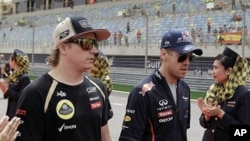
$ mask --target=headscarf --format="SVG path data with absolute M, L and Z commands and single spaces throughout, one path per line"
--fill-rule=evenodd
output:
M 210 86 L 210 87 L 206 94 L 205 101 L 214 103 L 217 102 L 222 102 L 232 98 L 238 86 L 241 85 L 245 86 L 248 78 L 249 68 L 247 59 L 237 54 L 235 62 L 233 66 L 232 73 L 230 73 L 228 81 L 227 81 L 225 86 L 221 83 L 216 83 Z M 233 50 L 227 49 L 225 50 L 229 51 L 228 50 L 232 51 Z M 233 56 L 231 53 L 229 57 Z M 223 53 L 223 54 L 227 56 L 227 54 Z
M 9 79 L 10 82 L 16 83 L 18 82 L 18 78 L 23 74 L 28 73 L 29 69 L 29 59 L 27 55 L 22 51 L 18 49 L 15 49 L 12 55 L 15 57 L 16 62 L 20 69 L 16 70 L 15 70 L 10 74 Z
M 108 60 L 108 59 L 99 49 L 99 52 L 95 59 L 94 64 L 94 66 L 89 73 L 89 75 L 93 77 L 98 78 L 102 81 L 108 91 L 112 91 L 113 88 L 112 83 L 110 76 L 110 68 Z

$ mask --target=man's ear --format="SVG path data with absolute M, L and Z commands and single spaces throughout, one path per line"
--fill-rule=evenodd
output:
M 57 45 L 58 50 L 59 48 L 60 53 L 65 55 L 66 53 L 67 48 L 66 47 L 64 43 L 60 43 L 62 44 Z
M 162 60 L 166 60 L 167 56 L 167 50 L 165 49 L 161 49 L 160 52 L 160 59 Z

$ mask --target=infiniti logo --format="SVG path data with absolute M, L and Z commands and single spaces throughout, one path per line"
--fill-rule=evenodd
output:
M 159 105 L 162 106 L 166 106 L 168 103 L 169 102 L 165 99 L 163 99 L 159 101 Z

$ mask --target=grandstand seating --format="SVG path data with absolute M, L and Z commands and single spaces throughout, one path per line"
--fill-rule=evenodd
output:
M 111 33 L 121 31 L 124 33 L 126 32 L 126 22 L 130 20 L 131 30 L 128 36 L 130 47 L 123 46 L 119 47 L 113 45 L 113 40 L 111 36 L 108 40 L 109 44 L 107 47 L 101 45 L 101 49 L 109 56 L 122 56 L 121 55 L 145 56 L 145 49 L 148 47 L 149 55 L 154 56 L 158 56 L 159 42 L 160 44 L 161 37 L 169 28 L 178 27 L 186 28 L 188 31 L 192 27 L 197 28 L 201 28 L 204 35 L 204 46 L 201 47 L 207 52 L 203 55 L 206 57 L 214 57 L 214 52 L 218 52 L 222 50 L 219 45 L 214 44 L 216 36 L 206 36 L 207 30 L 207 20 L 210 19 L 212 23 L 212 30 L 225 24 L 229 26 L 241 26 L 245 25 L 242 21 L 238 22 L 231 22 L 232 13 L 230 5 L 227 0 L 223 0 L 225 7 L 223 11 L 206 11 L 206 4 L 201 0 L 191 0 L 187 3 L 183 0 L 133 0 L 113 2 L 111 5 L 110 2 L 105 2 L 92 5 L 79 5 L 84 2 L 76 0 L 76 5 L 73 10 L 69 8 L 56 8 L 52 10 L 46 11 L 41 10 L 43 7 L 40 8 L 40 11 L 29 13 L 24 13 L 25 10 L 21 9 L 20 14 L 12 15 L 8 15 L 6 19 L 2 20 L 2 24 L 0 30 L 0 36 L 5 32 L 6 34 L 6 39 L 0 38 L 0 42 L 1 52 L 11 53 L 14 48 L 21 48 L 31 54 L 33 46 L 36 53 L 43 54 L 47 54 L 53 46 L 52 33 L 57 23 L 56 15 L 60 12 L 62 19 L 69 16 L 84 16 L 88 18 L 93 26 L 97 28 L 105 28 L 109 29 Z M 125 8 L 131 7 L 135 4 L 141 5 L 147 13 L 147 17 L 141 15 L 139 11 L 133 16 L 125 18 L 118 16 L 118 12 Z M 136 39 L 135 37 L 137 29 L 140 29 L 143 35 L 142 39 L 143 43 L 139 45 L 136 44 Z M 23 17 L 25 17 L 26 25 L 24 26 L 15 26 L 16 22 Z M 161 17 L 156 17 L 156 11 L 154 7 L 158 3 L 161 7 Z M 246 25 L 250 25 L 250 11 L 249 8 L 246 12 Z M 241 8 L 240 4 L 237 4 L 236 10 L 236 14 L 245 15 Z M 174 3 L 178 3 L 175 15 L 172 12 L 172 6 Z M 62 7 L 62 3 L 58 2 L 54 2 L 52 7 Z M 146 36 L 147 31 L 149 35 L 148 40 L 148 46 L 146 44 Z M 241 48 L 237 46 L 233 46 L 237 51 L 237 48 L 241 54 Z M 114 61 L 115 64 L 120 64 L 119 59 Z M 26 4 L 20 3 L 20 8 Z M 44 62 L 44 57 L 43 59 L 36 62 Z M 148 28 L 145 26 L 148 19 Z M 9 31 L 10 26 L 14 30 Z M 250 48 L 248 43 L 246 50 Z M 145 64 L 140 64 L 139 67 L 143 66 Z M 191 66 L 191 68 L 195 68 L 195 66 Z M 249 56 L 250 58 L 250 54 L 245 54 Z
M 198 0 L 192 0 L 188 3 L 183 2 L 182 0 L 177 1 L 171 0 L 166 1 L 168 2 L 162 1 L 160 2 L 161 6 L 161 10 L 163 14 L 163 17 L 167 16 L 169 18 L 162 18 L 159 20 L 163 20 L 163 24 L 159 24 L 169 28 L 172 27 L 179 27 L 190 28 L 191 24 L 199 29 L 201 27 L 204 32 L 206 31 L 206 21 L 209 15 L 204 12 L 206 8 L 205 4 L 202 0 L 196 1 Z M 85 8 L 73 10 L 69 9 L 61 9 L 62 18 L 69 16 L 86 15 L 90 19 L 94 21 L 99 21 L 98 27 L 100 25 L 104 27 L 110 28 L 111 31 L 118 29 L 124 27 L 122 21 L 118 21 L 117 20 L 118 24 L 111 24 L 111 21 L 115 21 L 116 18 L 114 18 L 109 22 L 104 19 L 117 16 L 118 11 L 120 11 L 124 8 L 131 7 L 131 3 L 126 3 L 128 4 L 123 4 L 111 6 L 106 6 L 95 8 L 96 7 L 89 8 Z M 37 20 L 41 25 L 48 24 L 56 24 L 56 12 L 51 11 L 51 13 L 44 14 L 40 14 L 33 16 L 27 16 L 28 20 L 32 21 Z M 224 24 L 229 24 L 230 20 L 231 14 L 227 12 L 225 13 L 220 12 L 216 12 L 216 14 L 211 14 L 212 17 L 210 17 L 214 23 L 213 24 L 217 27 Z M 153 5 L 157 2 L 151 1 L 152 2 L 141 3 L 142 7 L 144 7 L 152 18 L 155 13 Z M 135 29 L 145 26 L 142 19 L 137 17 L 131 20 L 135 21 Z M 175 16 L 171 14 L 171 7 L 174 2 L 179 3 L 176 10 L 180 13 Z M 151 20 L 149 27 L 154 26 L 157 21 L 149 19 Z M 19 19 L 14 19 L 14 21 L 10 18 L 8 19 L 9 23 L 14 23 Z M 243 15 L 241 11 L 239 10 L 236 12 Z M 250 19 L 249 14 L 247 14 L 247 19 Z M 242 26 L 242 23 L 236 23 L 240 26 Z M 191 14 L 196 11 L 198 13 Z M 155 29 L 153 27 L 149 29 Z M 152 31 L 158 31 L 157 29 Z M 138 26 L 136 23 L 139 23 Z M 87 13 L 92 13 L 90 14 Z

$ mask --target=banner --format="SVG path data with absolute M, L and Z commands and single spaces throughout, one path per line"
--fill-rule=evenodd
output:
M 218 40 L 218 43 L 223 44 L 239 44 L 237 45 L 241 44 L 242 36 L 243 35 L 239 32 L 235 33 L 219 33 L 218 38 L 217 36 Z
M 207 9 L 211 9 L 215 7 L 214 4 L 215 3 L 207 3 Z
M 147 68 L 150 69 L 159 69 L 161 64 L 161 61 L 159 60 L 151 60 L 147 61 Z

